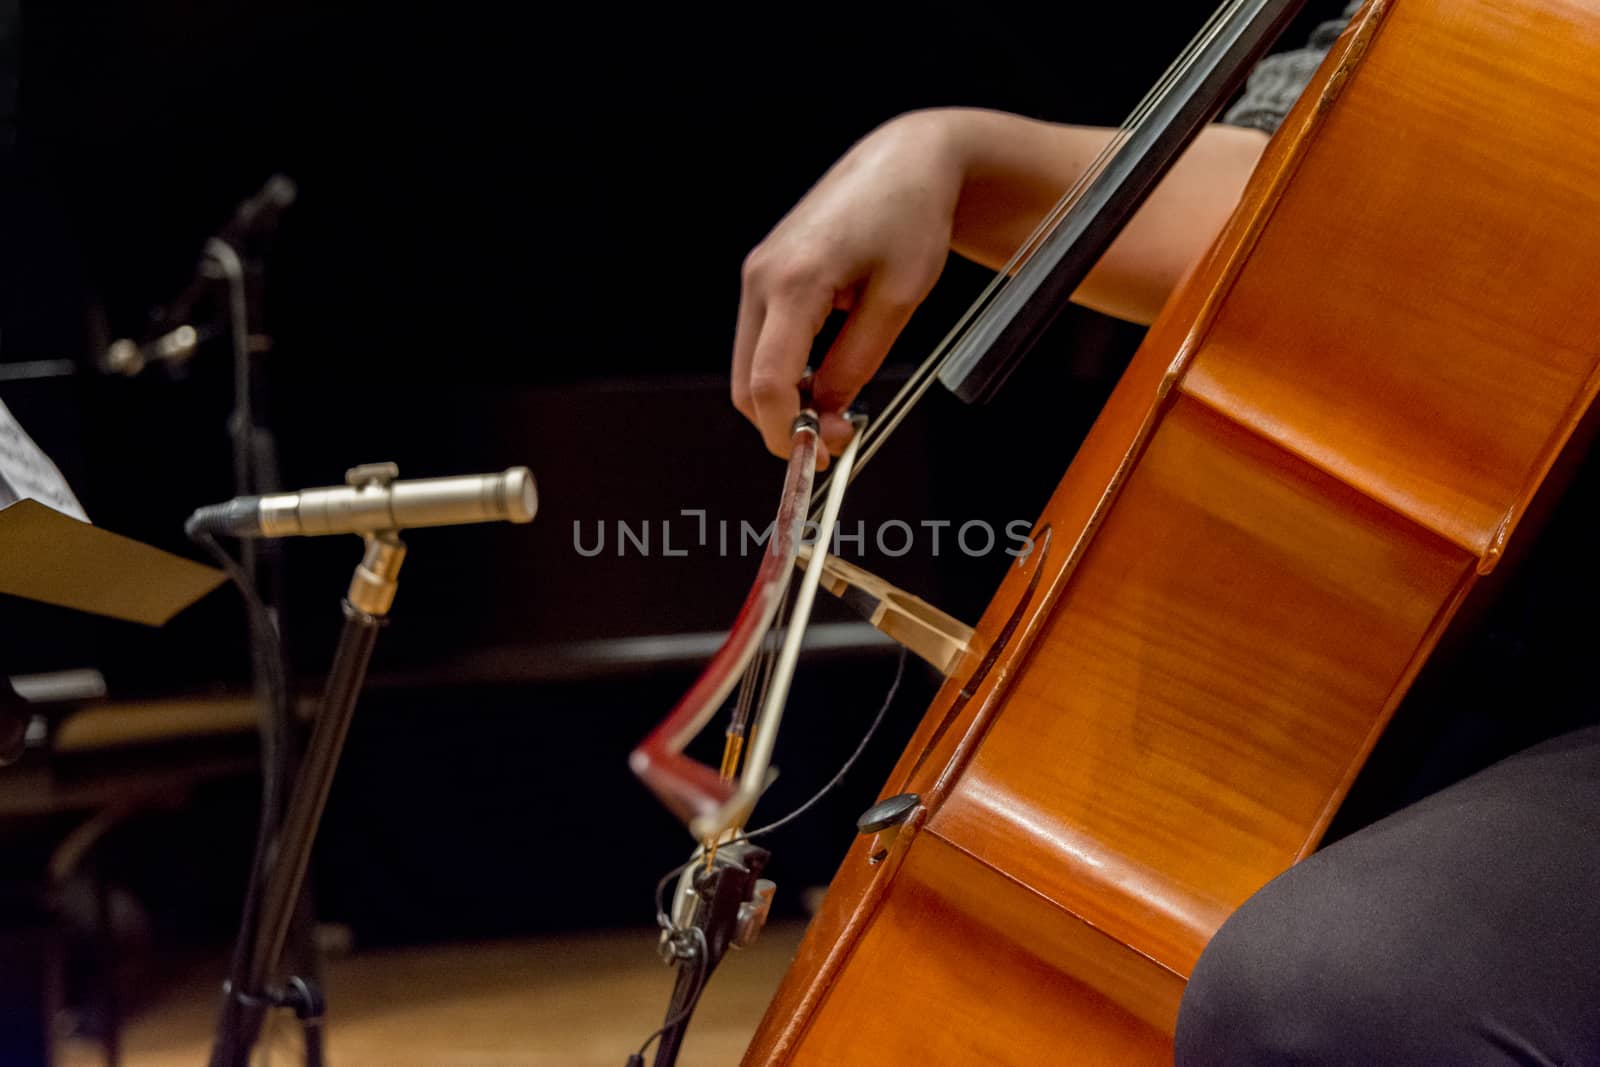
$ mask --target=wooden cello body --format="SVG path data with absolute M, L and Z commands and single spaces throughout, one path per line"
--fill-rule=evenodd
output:
M 1270 147 L 1232 221 L 1151 330 L 1034 529 L 1034 551 L 1011 569 L 978 628 L 978 640 L 932 705 L 881 795 L 916 794 L 902 823 L 855 841 L 750 1048 L 746 1064 L 1155 1064 L 1168 1062 L 1179 997 L 1201 951 L 1228 914 L 1269 879 L 1312 851 L 1386 721 L 1474 586 L 1495 566 L 1553 466 L 1580 429 L 1600 381 L 1600 8 L 1572 0 L 1374 0 L 1355 19 Z

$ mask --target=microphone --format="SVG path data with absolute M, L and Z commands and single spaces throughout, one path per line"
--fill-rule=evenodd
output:
M 167 327 L 164 333 L 142 343 L 126 337 L 114 341 L 100 357 L 99 365 L 102 372 L 135 376 L 147 366 L 158 362 L 180 367 L 193 355 L 198 346 L 216 333 L 215 329 L 197 329 L 188 322 L 198 305 L 207 295 L 217 276 L 204 257 L 199 268 L 181 293 L 169 304 L 154 311 L 150 319 L 155 328 Z M 298 193 L 296 184 L 284 174 L 274 174 L 257 192 L 236 206 L 231 218 L 212 236 L 244 255 L 245 246 L 259 238 L 264 239 L 272 234 L 285 210 L 294 203 Z
M 142 345 L 128 338 L 116 340 L 108 347 L 101 361 L 101 371 L 135 377 L 151 364 L 166 363 L 179 369 L 192 357 L 203 339 L 201 333 L 189 324 L 184 324 Z
M 537 511 L 537 494 L 531 470 L 521 465 L 500 473 L 396 481 L 397 469 L 394 464 L 376 464 L 353 468 L 347 475 L 347 485 L 260 496 L 243 496 L 195 510 L 184 525 L 191 539 L 201 534 L 221 534 L 246 538 L 327 535 L 497 521 L 529 523 Z

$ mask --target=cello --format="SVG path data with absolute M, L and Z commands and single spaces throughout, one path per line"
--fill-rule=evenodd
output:
M 840 868 L 749 1048 L 745 1064 L 1038 1063 L 1167 1064 L 1179 999 L 1202 949 L 1231 912 L 1271 878 L 1314 850 L 1373 745 L 1424 665 L 1560 488 L 1560 468 L 1587 443 L 1600 372 L 1600 146 L 1587 136 L 1600 109 L 1600 8 L 1572 0 L 1371 0 L 1354 18 L 1266 151 L 1233 217 L 1153 325 L 1032 531 L 1033 551 L 1017 560 L 960 652 Z M 693 774 L 674 763 L 697 702 L 637 751 L 634 767 L 713 846 L 744 819 L 761 778 Z M 947 385 L 979 395 L 992 389 L 1071 286 L 1070 272 L 1027 285 L 940 368 Z M 1104 203 L 1057 221 L 1081 224 L 1062 246 L 1090 246 Z

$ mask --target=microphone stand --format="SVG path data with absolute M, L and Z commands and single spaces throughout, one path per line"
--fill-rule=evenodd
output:
M 265 263 L 259 255 L 244 256 L 251 243 L 240 239 L 251 231 L 239 221 L 251 206 L 267 198 L 265 190 L 240 207 L 233 222 L 205 242 L 198 284 L 221 283 L 225 326 L 232 353 L 233 405 L 227 420 L 236 496 L 272 493 L 282 489 L 275 437 L 263 417 L 264 376 L 255 339 L 264 337 Z M 276 799 L 275 810 L 262 812 L 262 821 L 275 828 L 283 818 L 284 791 L 297 774 L 305 737 L 294 715 L 294 697 L 287 664 L 271 665 L 265 658 L 283 656 L 286 638 L 284 553 L 280 541 L 247 539 L 239 544 L 239 562 L 247 580 L 258 592 L 277 634 L 251 633 L 252 684 L 262 719 L 262 773 L 277 779 L 262 795 Z M 289 931 L 288 955 L 311 999 L 320 1002 L 321 966 L 315 935 L 315 908 L 309 886 L 303 886 L 295 903 Z M 323 1067 L 324 1052 L 321 1026 L 306 1025 L 304 1067 Z M 266 679 L 274 669 L 286 681 L 279 692 Z M 179 303 L 186 307 L 198 301 L 192 286 Z M 267 870 L 250 872 L 253 879 L 271 869 L 270 850 Z M 266 188 L 271 191 L 281 179 L 275 177 Z
M 267 244 L 281 216 L 297 197 L 294 183 L 280 173 L 236 207 L 231 218 L 205 242 L 193 277 L 174 300 L 152 313 L 150 329 L 164 331 L 144 344 L 132 339 L 118 340 L 101 356 L 100 370 L 134 376 L 154 361 L 176 370 L 190 360 L 204 337 L 227 336 L 231 346 L 233 399 L 226 425 L 231 451 L 235 497 L 275 493 L 281 488 L 275 439 L 263 416 L 264 374 L 258 354 L 269 349 L 263 312 Z M 259 711 L 263 784 L 256 859 L 252 863 L 245 910 L 270 868 L 287 785 L 294 777 L 305 734 L 293 713 L 294 702 L 285 653 L 285 574 L 282 545 L 275 541 L 241 543 L 238 562 L 245 581 L 262 605 L 265 618 L 250 622 L 251 683 Z M 296 970 L 314 985 L 321 977 L 311 890 L 305 889 L 296 910 L 287 951 Z M 307 1031 L 306 1067 L 321 1067 L 323 1056 L 320 1031 Z
M 225 985 L 209 1067 L 246 1067 L 270 1008 L 292 1007 L 305 1027 L 308 1039 L 319 1038 L 324 1005 L 315 981 L 296 973 L 274 985 L 286 941 L 301 903 L 309 861 L 321 817 L 380 627 L 384 624 L 397 588 L 397 577 L 407 549 L 394 530 L 365 535 L 365 552 L 342 603 L 345 621 L 314 725 L 290 791 L 266 882 L 260 887 L 259 908 L 244 917 L 233 971 Z
M 775 886 L 761 876 L 771 856 L 767 850 L 744 840 L 717 849 L 709 864 L 696 857 L 673 904 L 673 926 L 662 933 L 660 948 L 663 959 L 678 969 L 663 1024 L 649 1040 L 659 1039 L 652 1067 L 675 1067 L 691 1017 L 710 977 L 731 947 L 745 947 L 753 942 L 766 922 Z M 644 1048 L 627 1060 L 627 1067 L 644 1067 Z

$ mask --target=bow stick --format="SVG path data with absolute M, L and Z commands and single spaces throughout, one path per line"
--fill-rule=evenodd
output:
M 630 768 L 688 828 L 697 841 L 709 842 L 744 824 L 769 781 L 771 757 L 793 673 L 839 511 L 862 435 L 864 418 L 855 418 L 856 431 L 836 461 L 816 527 L 816 548 L 810 554 L 783 639 L 766 680 L 742 774 L 734 779 L 745 734 L 742 722 L 732 727 L 720 772 L 683 754 L 686 746 L 705 727 L 731 692 L 749 673 L 785 598 L 800 549 L 814 480 L 818 431 L 817 414 L 807 409 L 795 420 L 789 461 L 777 518 L 755 581 L 729 633 L 698 679 L 663 721 L 630 754 Z

